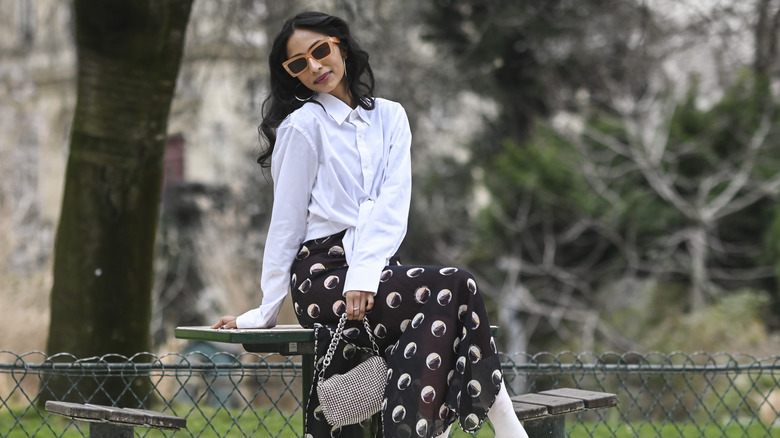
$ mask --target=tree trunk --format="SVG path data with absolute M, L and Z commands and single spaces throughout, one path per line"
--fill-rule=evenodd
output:
M 528 349 L 528 338 L 524 322 L 519 316 L 519 310 L 523 308 L 520 290 L 525 288 L 520 281 L 521 275 L 521 267 L 522 261 L 516 258 L 508 258 L 504 261 L 506 272 L 505 282 L 500 289 L 498 301 L 499 305 L 497 310 L 501 344 L 499 351 L 505 352 L 516 365 L 522 365 L 526 362 Z M 525 380 L 512 375 L 511 378 L 505 380 L 505 384 L 511 395 L 518 395 L 527 392 L 527 386 Z
M 691 260 L 690 273 L 691 271 L 691 289 L 690 312 L 695 312 L 703 310 L 707 302 L 707 293 L 710 286 L 710 279 L 708 273 L 707 263 L 708 259 L 708 250 L 707 233 L 705 225 L 696 225 L 690 232 L 687 240 L 688 250 Z
M 65 352 L 80 358 L 115 353 L 129 356 L 149 349 L 154 240 L 161 197 L 162 168 L 168 116 L 184 46 L 184 41 L 192 0 L 74 0 L 78 65 L 77 103 L 72 128 L 63 199 L 55 246 L 54 279 L 51 294 L 51 319 L 47 348 L 49 354 Z M 79 381 L 77 391 L 72 389 L 68 378 L 50 380 L 42 398 L 70 399 L 87 398 L 100 382 Z M 140 403 L 126 389 L 128 383 L 115 378 L 100 390 L 103 399 L 91 398 L 90 402 L 132 405 Z M 146 382 L 129 383 L 131 390 L 143 390 Z

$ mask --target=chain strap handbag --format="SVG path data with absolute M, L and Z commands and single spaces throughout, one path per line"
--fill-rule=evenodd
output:
M 381 356 L 368 321 L 364 316 L 363 323 L 371 341 L 375 355 L 343 374 L 335 374 L 325 379 L 324 375 L 325 369 L 329 366 L 342 335 L 347 316 L 345 311 L 339 321 L 337 329 L 332 338 L 318 375 L 317 390 L 323 413 L 328 423 L 334 426 L 343 426 L 358 423 L 371 417 L 380 410 L 386 383 L 387 365 L 385 359 Z

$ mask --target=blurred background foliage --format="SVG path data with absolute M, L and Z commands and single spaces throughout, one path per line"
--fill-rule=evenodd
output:
M 776 204 L 780 190 L 777 101 L 780 0 L 677 0 L 429 0 L 414 2 L 323 0 L 312 1 L 196 0 L 188 27 L 187 44 L 169 122 L 169 135 L 185 141 L 184 173 L 179 180 L 166 175 L 155 262 L 153 345 L 160 351 L 177 347 L 170 335 L 176 325 L 207 324 L 223 313 L 239 313 L 260 303 L 259 270 L 271 199 L 270 176 L 253 163 L 260 146 L 255 133 L 266 88 L 266 49 L 283 19 L 304 8 L 321 10 L 345 17 L 370 54 L 380 95 L 403 103 L 414 130 L 414 195 L 409 232 L 401 256 L 407 262 L 457 265 L 473 272 L 490 302 L 492 323 L 502 325 L 501 351 L 582 350 L 740 351 L 758 355 L 778 352 L 780 323 L 780 221 Z M 51 287 L 51 238 L 61 185 L 74 73 L 68 2 L 34 3 L 0 0 L 7 26 L 0 67 L 0 120 L 7 139 L 1 146 L 0 239 L 2 307 L 12 321 L 46 321 L 46 297 Z M 18 350 L 41 348 L 35 337 L 1 346 Z M 289 302 L 282 323 L 295 322 Z M 7 324 L 3 338 L 14 338 L 14 324 Z M 54 71 L 64 72 L 58 82 L 45 78 Z

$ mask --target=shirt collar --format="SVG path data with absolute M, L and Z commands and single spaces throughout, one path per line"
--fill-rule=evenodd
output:
M 329 115 L 340 125 L 349 118 L 349 117 L 354 111 L 365 123 L 370 124 L 370 120 L 365 113 L 365 110 L 359 106 L 354 110 L 348 105 L 339 99 L 327 93 L 317 93 L 314 99 L 322 105 L 328 115 Z

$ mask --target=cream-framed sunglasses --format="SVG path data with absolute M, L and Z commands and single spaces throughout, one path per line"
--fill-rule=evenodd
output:
M 322 61 L 331 55 L 337 50 L 337 46 L 334 44 L 340 43 L 340 39 L 336 37 L 327 37 L 312 47 L 307 53 L 295 56 L 282 63 L 284 68 L 292 77 L 296 77 L 303 73 L 309 66 L 309 57 L 317 61 Z

